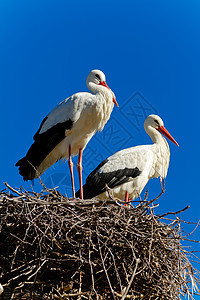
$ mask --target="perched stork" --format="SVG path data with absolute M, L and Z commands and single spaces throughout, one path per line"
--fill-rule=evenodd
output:
M 77 93 L 66 99 L 56 106 L 44 119 L 34 137 L 34 142 L 28 151 L 25 157 L 19 160 L 16 164 L 19 168 L 19 172 L 23 177 L 24 180 L 31 180 L 40 176 L 48 168 L 61 159 L 69 159 L 68 161 L 71 175 L 73 195 L 75 198 L 75 193 L 73 173 L 73 164 L 71 156 L 79 155 L 77 167 L 79 176 L 80 186 L 80 197 L 83 198 L 82 187 L 82 152 L 94 134 L 98 131 L 102 130 L 109 119 L 115 103 L 118 107 L 114 93 L 110 90 L 105 80 L 105 76 L 103 72 L 99 70 L 92 70 L 89 74 L 86 81 L 87 86 L 91 93 L 85 92 Z
M 150 178 L 158 177 L 165 178 L 167 174 L 170 156 L 169 146 L 166 140 L 163 136 L 164 135 L 170 140 L 178 146 L 178 144 L 165 128 L 162 119 L 156 115 L 149 115 L 144 122 L 144 127 L 147 134 L 151 137 L 153 144 L 149 145 L 144 145 L 128 148 L 115 153 L 115 154 L 106 159 L 98 165 L 96 169 L 90 173 L 86 180 L 86 183 L 83 187 L 83 191 L 85 199 L 89 199 L 98 196 L 98 198 L 103 199 L 107 198 L 106 185 L 113 190 L 113 195 L 121 199 L 126 195 L 126 199 L 134 199 L 138 197 L 146 185 Z M 75 195 L 80 198 L 80 189 Z

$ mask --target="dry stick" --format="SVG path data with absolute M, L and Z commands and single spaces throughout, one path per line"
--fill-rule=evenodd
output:
M 104 243 L 102 241 L 102 243 L 108 251 L 106 255 L 104 258 L 104 262 L 105 261 L 108 255 L 108 252 L 110 253 L 113 259 L 114 268 L 115 268 L 116 275 L 119 281 L 119 284 L 122 292 L 122 288 L 121 279 L 119 273 L 117 269 L 115 260 L 114 255 L 108 246 L 106 245 L 107 241 Z M 112 239 L 112 236 L 109 235 L 108 240 Z
M 28 277 L 27 280 L 29 280 L 35 275 L 36 275 L 43 266 L 47 261 L 48 260 L 44 260 L 42 263 L 33 274 Z
M 106 245 L 106 247 L 110 253 L 113 259 L 113 261 L 115 269 L 116 274 L 119 281 L 119 284 L 122 292 L 122 288 L 121 279 L 118 271 L 117 268 L 115 260 L 114 255 L 110 249 L 110 247 L 109 249 Z
M 138 201 L 141 203 L 137 206 L 140 207 L 144 208 L 146 207 L 148 208 L 150 204 L 154 202 L 160 198 L 165 191 L 164 189 L 165 185 L 165 180 L 163 179 L 162 181 L 161 190 L 160 194 L 155 198 L 149 201 L 146 200 L 148 195 L 148 188 L 145 194 L 145 199 L 141 201 L 142 200 Z M 131 202 L 139 202 L 134 200 L 135 201 L 130 200 L 132 201 L 128 201 Z M 139 197 L 140 199 L 140 196 Z
M 150 266 L 151 256 L 151 250 L 153 241 L 154 229 L 154 225 L 152 221 L 152 226 L 151 239 L 149 245 L 149 264 Z
M 192 231 L 188 234 L 184 236 L 184 238 L 189 236 L 193 234 L 196 230 L 198 227 L 200 223 L 200 220 L 199 220 L 194 229 L 192 230 L 194 231 Z
M 163 179 L 162 182 L 161 189 L 161 193 L 155 198 L 148 202 L 150 203 L 148 203 L 150 206 L 151 203 L 159 199 L 164 192 L 165 192 L 164 187 L 165 189 L 165 179 Z
M 140 259 L 136 259 L 136 264 L 132 275 L 128 285 L 122 296 L 122 300 L 124 300 L 126 297 L 130 288 L 132 283 L 135 276 L 138 265 L 138 264 L 140 261 Z
M 143 201 L 146 201 L 147 200 L 149 188 L 147 188 L 147 189 L 144 196 L 145 196 L 145 197 Z
M 118 205 L 119 206 L 124 206 L 124 204 L 128 203 L 126 202 L 132 202 L 130 201 L 125 202 L 127 201 L 125 201 L 120 199 L 116 197 L 114 197 L 113 192 L 114 191 L 110 188 L 109 188 L 107 184 L 105 184 L 106 191 L 108 192 L 108 195 L 110 199 L 111 200 L 115 202 L 114 204 Z M 121 203 L 122 205 L 118 204 Z M 108 199 L 105 200 L 108 201 Z
M 38 260 L 40 259 L 38 258 L 33 260 L 32 260 L 27 263 L 24 264 L 14 269 L 10 270 L 10 273 L 12 273 L 16 271 L 18 271 L 24 268 L 25 267 L 29 268 L 28 267 L 28 265 L 32 264 L 32 263 L 37 261 Z
M 65 297 L 76 297 L 81 296 L 88 295 L 88 292 L 80 292 L 82 293 L 77 293 L 71 294 L 73 293 L 67 294 L 64 293 L 62 296 Z
M 110 198 L 110 199 L 114 200 L 115 199 L 113 195 L 113 190 L 111 188 L 110 189 L 106 183 L 105 186 L 105 187 L 108 194 Z
M 70 200 L 69 205 L 71 206 L 75 206 L 80 205 L 81 207 L 94 206 L 102 206 L 104 204 L 113 204 L 117 206 L 122 206 L 117 202 L 119 201 L 118 200 L 107 199 L 103 200 L 97 199 L 89 199 L 87 200 L 77 200 L 77 204 L 75 201 L 73 204 Z M 124 203 L 125 202 L 121 200 L 120 203 Z
M 79 274 L 79 294 L 83 293 L 82 292 L 82 288 L 81 290 L 82 286 L 82 273 L 80 269 Z M 80 296 L 76 299 L 82 299 L 80 297 L 82 296 Z
M 128 278 L 128 274 L 124 264 L 123 262 L 122 265 L 125 275 L 127 283 L 129 282 Z
M 134 300 L 134 299 L 137 300 L 135 299 L 139 300 L 139 298 L 137 298 L 132 295 L 126 295 L 126 299 L 130 299 Z M 114 291 L 115 295 L 121 298 L 122 298 L 122 295 Z M 155 300 L 157 299 L 157 300 L 160 300 L 158 299 L 156 297 L 156 299 Z M 133 298 L 133 297 L 134 297 L 135 298 Z
M 159 218 L 162 218 L 170 214 L 173 215 L 179 214 L 180 213 L 188 209 L 189 208 L 191 207 L 189 205 L 184 208 L 176 212 L 169 212 L 162 215 L 159 215 Z
M 90 233 L 89 246 L 89 262 L 91 271 L 92 283 L 92 289 L 95 293 L 98 299 L 98 295 L 96 291 L 95 286 L 94 275 L 93 268 L 91 260 L 91 251 L 90 249 L 92 241 L 91 235 L 91 231 L 90 229 Z M 90 294 L 91 296 L 91 293 Z
M 20 196 L 22 196 L 22 194 L 13 188 L 6 182 L 3 183 L 6 185 L 7 189 L 8 188 L 13 192 L 19 195 Z
M 109 285 L 113 298 L 114 300 L 115 298 L 115 296 L 114 291 L 111 284 L 110 279 L 107 272 L 104 261 L 101 249 L 100 244 L 99 236 L 97 236 L 98 241 L 99 251 L 103 267 L 105 273 L 108 281 Z
M 36 265 L 32 265 L 34 266 L 30 267 L 28 265 L 27 270 L 28 268 L 29 267 L 30 269 L 25 272 L 25 271 L 22 273 L 21 273 L 13 278 L 9 279 L 8 282 L 9 284 L 12 280 L 13 281 L 17 279 L 22 276 L 30 274 L 34 269 L 35 269 Z

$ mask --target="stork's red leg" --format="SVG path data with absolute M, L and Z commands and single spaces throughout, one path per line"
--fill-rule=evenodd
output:
M 71 178 L 72 185 L 73 197 L 75 200 L 75 188 L 74 183 L 73 168 L 73 164 L 71 156 L 71 145 L 69 145 L 69 157 L 68 162 L 70 170 Z
M 126 190 L 125 197 L 125 202 L 128 202 L 129 200 L 129 194 Z M 124 204 L 124 206 L 127 206 L 127 204 Z
M 79 150 L 79 154 L 77 166 L 78 173 L 79 177 L 80 187 L 80 199 L 83 199 L 83 193 L 82 178 L 82 155 L 83 151 L 81 147 Z

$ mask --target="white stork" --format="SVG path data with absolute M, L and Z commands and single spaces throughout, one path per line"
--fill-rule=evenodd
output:
M 68 160 L 71 175 L 73 195 L 75 199 L 75 193 L 73 173 L 73 164 L 71 156 L 79 154 L 79 157 L 77 166 L 80 184 L 80 197 L 83 198 L 82 185 L 82 152 L 94 134 L 98 131 L 102 130 L 109 119 L 115 103 L 118 107 L 114 93 L 110 90 L 105 80 L 105 76 L 103 72 L 99 70 L 92 70 L 89 74 L 86 81 L 87 87 L 92 93 L 84 92 L 77 93 L 66 99 L 56 106 L 44 119 L 34 137 L 34 142 L 28 151 L 25 157 L 19 160 L 16 164 L 19 168 L 19 172 L 23 177 L 24 180 L 32 180 L 40 176 L 47 169 L 52 165 L 61 159 L 70 159 Z
M 169 146 L 166 140 L 163 136 L 164 135 L 170 140 L 178 146 L 178 144 L 166 129 L 161 118 L 156 115 L 149 115 L 144 122 L 144 127 L 147 134 L 151 137 L 153 144 L 149 145 L 144 145 L 128 148 L 115 153 L 115 154 L 106 159 L 98 165 L 96 169 L 90 173 L 86 180 L 86 183 L 83 187 L 83 191 L 85 199 L 90 199 L 96 196 L 100 199 L 104 199 L 108 196 L 106 190 L 106 183 L 113 191 L 113 195 L 121 199 L 126 195 L 125 199 L 134 199 L 138 197 L 148 182 L 150 178 L 160 177 L 165 178 L 167 174 L 170 156 Z M 80 189 L 76 194 L 78 198 L 80 195 Z

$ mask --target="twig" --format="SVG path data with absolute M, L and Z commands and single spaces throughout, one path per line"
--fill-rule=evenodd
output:
M 122 300 L 124 300 L 126 297 L 133 281 L 135 276 L 138 265 L 140 261 L 140 259 L 136 259 L 136 264 L 132 275 L 128 285 L 124 292 L 122 296 Z
M 21 196 L 23 195 L 9 185 L 7 182 L 4 182 L 4 183 L 6 186 L 8 188 L 13 192 L 20 196 Z
M 162 218 L 170 214 L 173 215 L 179 214 L 179 213 L 183 212 L 189 208 L 191 207 L 189 205 L 184 208 L 176 212 L 168 212 L 162 215 L 159 215 L 159 218 Z
M 108 282 L 113 298 L 114 300 L 115 298 L 115 296 L 114 291 L 111 284 L 110 279 L 107 272 L 104 261 L 101 249 L 99 237 L 97 237 L 98 241 L 99 251 L 103 267 L 105 273 L 107 278 Z

